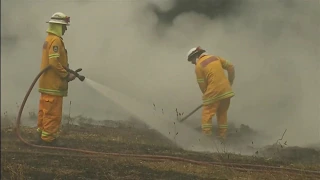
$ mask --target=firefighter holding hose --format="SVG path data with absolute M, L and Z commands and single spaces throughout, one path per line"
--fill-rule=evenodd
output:
M 62 37 L 67 29 L 67 26 L 70 25 L 70 17 L 66 16 L 65 13 L 57 12 L 52 15 L 51 19 L 47 22 L 49 26 L 47 30 L 47 36 L 43 45 L 42 50 L 42 56 L 41 69 L 43 69 L 50 65 L 52 67 L 43 73 L 39 80 L 39 86 L 40 98 L 38 116 L 37 130 L 39 134 L 39 138 L 36 144 L 41 145 L 63 146 L 62 142 L 57 140 L 57 134 L 61 124 L 62 114 L 63 97 L 66 97 L 68 93 L 68 82 L 74 80 L 76 76 L 74 74 L 70 73 L 63 67 L 69 67 L 68 61 L 68 57 Z
M 205 50 L 200 47 L 196 47 L 189 50 L 187 56 L 187 60 L 195 65 L 195 71 L 198 84 L 203 94 L 202 98 L 203 100 L 202 123 L 202 130 L 203 134 L 208 135 L 212 135 L 212 119 L 215 114 L 217 116 L 218 126 L 219 131 L 218 136 L 221 140 L 225 140 L 227 133 L 227 129 L 228 125 L 227 120 L 227 112 L 229 108 L 230 103 L 230 99 L 235 95 L 231 87 L 233 83 L 235 77 L 235 73 L 234 66 L 229 62 L 221 57 L 207 54 Z M 228 78 L 224 73 L 225 69 L 228 73 Z

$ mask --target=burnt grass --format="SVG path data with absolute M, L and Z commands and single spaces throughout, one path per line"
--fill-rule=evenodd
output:
M 303 176 L 299 176 L 283 172 L 279 173 L 247 171 L 249 172 L 241 172 L 230 168 L 218 166 L 208 166 L 192 164 L 183 162 L 164 160 L 154 160 L 140 159 L 121 156 L 95 156 L 82 153 L 63 150 L 45 149 L 28 146 L 21 142 L 17 137 L 14 129 L 10 127 L 1 128 L 1 179 L 29 180 L 72 179 L 78 180 L 123 179 L 133 180 L 138 179 L 158 179 L 187 180 L 202 179 L 206 180 L 239 179 L 304 179 Z M 155 131 L 147 128 L 137 128 L 119 125 L 111 127 L 103 126 L 97 126 L 86 124 L 63 126 L 60 135 L 61 140 L 70 148 L 112 153 L 146 154 L 153 155 L 161 155 L 181 157 L 195 160 L 208 161 L 245 163 L 294 167 L 312 170 L 320 170 L 319 162 L 318 160 L 317 165 L 313 163 L 303 163 L 291 157 L 286 159 L 276 158 L 265 158 L 254 156 L 244 156 L 227 153 L 202 153 L 183 150 L 165 138 Z M 35 128 L 25 127 L 21 127 L 21 133 L 23 138 L 30 142 L 36 139 L 36 135 Z

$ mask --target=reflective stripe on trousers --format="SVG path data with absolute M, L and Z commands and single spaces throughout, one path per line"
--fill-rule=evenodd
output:
M 202 133 L 206 135 L 211 135 L 212 133 L 212 123 L 210 124 L 202 124 Z
M 45 131 L 42 131 L 41 133 L 41 137 L 48 139 L 49 138 L 53 138 L 53 139 L 57 138 L 57 133 L 49 133 Z
M 44 131 L 40 128 L 37 128 L 37 132 L 43 137 L 46 137 L 53 136 L 53 138 L 57 138 L 58 137 L 58 133 L 52 134 L 49 133 Z
M 42 129 L 38 127 L 37 130 L 38 133 L 42 133 Z

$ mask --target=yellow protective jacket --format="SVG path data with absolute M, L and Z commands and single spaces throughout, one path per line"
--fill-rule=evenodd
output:
M 198 83 L 201 90 L 203 94 L 203 105 L 206 105 L 214 103 L 222 99 L 229 98 L 233 97 L 235 95 L 231 87 L 230 82 L 233 82 L 235 76 L 234 72 L 234 68 L 232 64 L 221 57 L 208 55 L 203 53 L 199 58 L 197 62 L 195 67 L 195 71 Z M 225 74 L 224 70 L 228 70 L 228 79 Z
M 43 45 L 42 54 L 41 70 L 45 68 L 49 65 L 52 67 L 44 73 L 40 78 L 39 83 L 39 92 L 52 95 L 63 96 L 68 96 L 68 84 L 67 80 L 68 72 L 62 66 L 69 67 L 68 60 L 67 51 L 65 48 L 63 40 L 61 37 L 61 30 L 59 26 L 51 23 L 49 29 L 47 30 L 48 34 Z

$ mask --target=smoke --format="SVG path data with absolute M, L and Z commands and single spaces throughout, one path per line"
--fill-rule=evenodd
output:
M 318 19 L 320 12 L 319 1 L 279 0 L 260 1 L 248 0 L 235 1 L 229 0 L 221 1 L 197 0 L 189 1 L 185 0 L 113 1 L 70 1 L 2 0 L 1 18 L 2 22 L 1 31 L 2 42 L 1 47 L 2 74 L 1 75 L 2 95 L 1 109 L 16 113 L 15 104 L 20 103 L 33 79 L 39 71 L 41 58 L 41 47 L 46 35 L 47 21 L 54 12 L 61 11 L 71 16 L 71 24 L 64 37 L 69 56 L 71 68 L 83 68 L 83 74 L 90 78 L 128 95 L 146 102 L 151 106 L 154 102 L 159 111 L 162 107 L 167 116 L 175 117 L 175 107 L 187 114 L 201 103 L 201 94 L 195 79 L 194 66 L 186 62 L 186 53 L 190 48 L 200 45 L 210 53 L 221 56 L 234 63 L 236 70 L 236 78 L 233 87 L 236 95 L 232 100 L 229 115 L 230 122 L 247 124 L 253 128 L 272 134 L 275 139 L 280 138 L 284 130 L 288 129 L 285 137 L 289 145 L 304 145 L 320 141 L 319 132 L 319 101 L 317 93 L 319 92 L 319 73 L 320 41 L 320 23 Z M 68 102 L 72 100 L 72 113 L 100 117 L 124 118 L 128 115 L 121 108 L 105 99 L 79 81 L 75 81 L 70 84 L 69 96 L 65 100 L 65 110 L 69 109 Z M 39 95 L 35 89 L 27 104 L 28 110 L 37 109 Z M 193 126 L 200 126 L 200 111 L 186 121 Z

